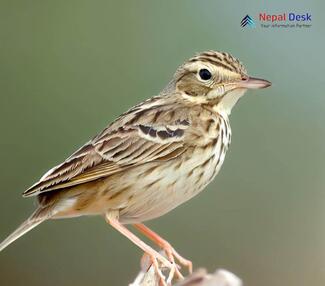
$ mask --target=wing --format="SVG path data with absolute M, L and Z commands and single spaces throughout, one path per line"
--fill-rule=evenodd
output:
M 166 104 L 159 104 L 162 98 L 156 97 L 137 106 L 122 115 L 102 132 L 73 154 L 61 164 L 48 171 L 39 181 L 24 192 L 24 196 L 36 195 L 41 193 L 73 186 L 81 184 L 114 174 L 125 170 L 133 166 L 159 160 L 163 161 L 172 159 L 180 155 L 186 150 L 187 146 L 186 142 L 187 132 L 191 124 L 187 116 L 187 109 L 183 106 L 178 106 Z

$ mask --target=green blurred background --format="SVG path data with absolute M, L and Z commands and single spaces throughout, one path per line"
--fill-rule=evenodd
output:
M 6 1 L 0 0 L 0 106 L 1 146 L 0 239 L 4 238 L 24 219 L 31 213 L 35 205 L 32 200 L 22 200 L 21 193 L 51 167 L 59 163 L 121 113 L 133 105 L 159 92 L 169 80 L 177 66 L 196 52 L 211 49 L 227 51 L 242 60 L 252 75 L 263 77 L 273 82 L 272 88 L 248 93 L 235 108 L 231 117 L 233 142 L 221 172 L 202 194 L 168 214 L 149 223 L 151 227 L 164 236 L 185 256 L 192 259 L 196 266 L 208 267 L 209 271 L 222 267 L 234 272 L 249 286 L 302 285 L 325 285 L 325 191 L 324 64 L 324 5 L 319 1 L 277 1 L 268 4 L 257 1 L 71 1 Z M 101 217 L 85 217 L 77 219 L 51 221 L 43 224 L 0 254 L 0 285 L 56 285 L 127 285 L 136 275 L 142 253 L 130 242 L 108 226 Z M 271 14 L 285 12 L 312 13 L 312 27 L 308 29 L 242 29 L 239 24 L 242 17 L 248 14 L 254 17 L 264 11 Z

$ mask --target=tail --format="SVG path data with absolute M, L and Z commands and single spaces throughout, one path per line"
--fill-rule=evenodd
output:
M 0 244 L 0 252 L 13 242 L 22 236 L 26 233 L 31 230 L 44 221 L 50 218 L 51 214 L 43 209 L 42 210 L 41 208 L 37 210 L 24 222 L 11 234 L 2 242 Z

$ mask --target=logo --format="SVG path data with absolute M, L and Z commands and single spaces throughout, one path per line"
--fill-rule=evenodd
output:
M 255 27 L 255 23 L 253 19 L 253 18 L 248 15 L 246 15 L 241 21 L 241 25 L 242 27 L 246 27 L 246 26 L 251 28 Z
M 254 16 L 254 18 L 248 15 L 243 18 L 240 23 L 241 27 L 256 28 L 254 27 L 267 28 L 308 28 L 312 27 L 312 14 L 309 12 L 302 13 L 290 12 L 284 12 L 275 14 L 263 12 L 261 12 Z
M 311 27 L 312 18 L 311 17 L 311 13 L 298 14 L 292 12 L 288 13 L 274 14 L 268 14 L 264 12 L 263 13 L 259 13 L 259 21 L 262 28 L 307 28 Z

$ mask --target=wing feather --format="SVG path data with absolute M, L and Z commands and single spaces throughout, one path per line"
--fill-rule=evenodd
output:
M 130 167 L 158 160 L 170 160 L 182 154 L 186 149 L 186 145 L 184 139 L 186 135 L 186 130 L 190 127 L 189 120 L 184 117 L 184 112 L 175 112 L 175 110 L 168 108 L 161 110 L 161 105 L 153 106 L 151 102 L 147 109 L 145 103 L 143 107 L 137 106 L 134 112 L 129 111 L 122 116 L 97 136 L 70 156 L 66 161 L 47 172 L 39 181 L 24 192 L 24 196 L 28 196 L 37 195 L 41 193 L 73 186 L 81 184 L 114 174 L 118 172 L 123 171 Z M 160 122 L 157 117 L 161 118 Z

